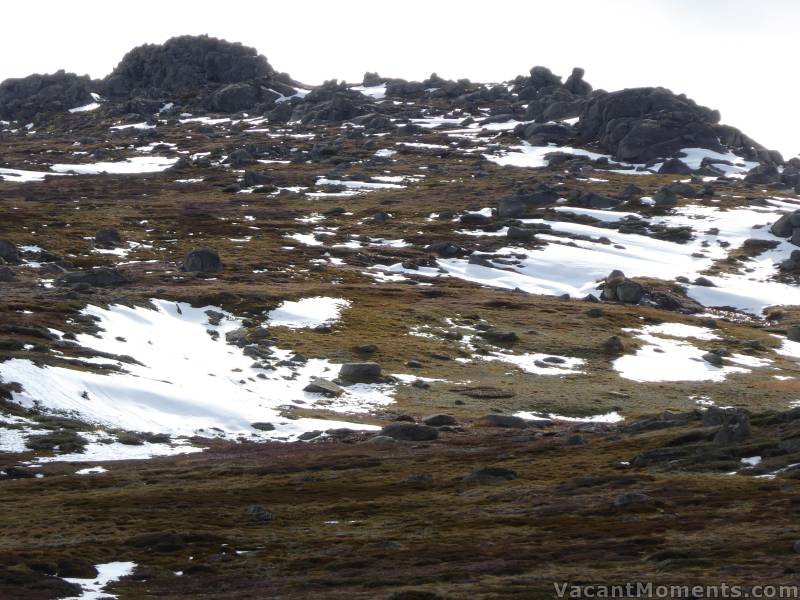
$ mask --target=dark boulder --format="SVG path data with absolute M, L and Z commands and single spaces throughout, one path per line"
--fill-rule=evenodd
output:
M 502 483 L 513 480 L 517 478 L 517 474 L 512 470 L 499 467 L 483 467 L 476 470 L 464 477 L 464 481 L 468 483 L 485 484 L 495 484 Z
M 624 273 L 618 270 L 613 270 L 606 278 L 603 285 L 602 299 L 607 300 L 634 304 L 639 302 L 644 295 L 644 289 L 642 285 L 625 277 Z
M 126 284 L 130 282 L 128 278 L 116 269 L 108 268 L 97 268 L 95 269 L 66 273 L 60 276 L 56 279 L 57 283 L 64 285 L 88 284 L 89 286 L 102 287 L 108 287 Z
M 217 90 L 207 98 L 207 104 L 209 109 L 216 112 L 229 113 L 244 111 L 253 109 L 258 103 L 266 103 L 270 109 L 274 105 L 274 101 L 279 97 L 278 95 L 264 90 L 256 86 L 246 83 L 233 83 L 225 86 Z
M 17 248 L 14 244 L 7 240 L 0 239 L 0 259 L 6 262 L 11 263 L 16 263 L 20 261 L 20 260 Z
M 151 97 L 194 94 L 208 86 L 244 82 L 272 76 L 275 72 L 264 57 L 253 48 L 207 36 L 187 36 L 173 37 L 163 44 L 148 44 L 137 47 L 126 54 L 119 64 L 103 82 L 104 93 L 112 97 L 125 97 L 138 96 Z
M 207 248 L 202 248 L 192 251 L 187 255 L 181 267 L 181 271 L 188 272 L 213 273 L 221 271 L 223 267 L 222 263 L 218 254 L 215 250 Z
M 575 67 L 570 75 L 564 84 L 565 88 L 572 93 L 579 96 L 587 96 L 591 94 L 592 90 L 592 86 L 583 79 L 585 72 L 583 68 Z
M 659 169 L 657 173 L 661 174 L 690 175 L 692 171 L 689 166 L 678 158 L 671 158 L 664 162 Z
M 593 96 L 589 101 L 577 125 L 579 139 L 586 143 L 596 143 L 609 152 L 618 160 L 630 162 L 645 162 L 675 155 L 683 148 L 700 147 L 722 152 L 726 147 L 746 156 L 762 158 L 768 161 L 774 160 L 765 149 L 736 130 L 719 124 L 720 116 L 718 112 L 697 104 L 683 95 L 677 95 L 664 88 L 633 88 Z
M 339 379 L 349 382 L 372 382 L 380 380 L 382 373 L 381 367 L 378 363 L 370 362 L 364 362 L 362 363 L 346 363 L 340 366 L 340 370 L 338 375 Z
M 449 415 L 443 414 L 437 414 L 422 419 L 422 422 L 426 425 L 433 427 L 454 426 L 458 424 L 457 420 L 453 417 Z
M 0 84 L 0 119 L 29 121 L 39 113 L 50 112 L 61 112 L 91 103 L 93 99 L 91 93 L 98 85 L 87 76 L 81 76 L 61 70 L 53 74 L 42 75 L 37 74 L 17 79 L 7 79 Z
M 122 244 L 122 239 L 117 228 L 102 228 L 96 232 L 94 240 L 96 246 L 102 248 L 113 248 Z
M 400 422 L 402 423 L 392 423 L 384 427 L 379 434 L 396 440 L 407 441 L 429 441 L 437 439 L 439 435 L 439 431 L 434 427 L 424 425 Z

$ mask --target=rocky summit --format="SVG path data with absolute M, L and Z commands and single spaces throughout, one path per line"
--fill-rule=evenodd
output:
M 256 49 L 205 36 L 184 36 L 130 50 L 104 80 L 62 71 L 0 82 L 0 524 L 0 598 L 208 598 L 477 599 L 553 597 L 553 582 L 763 585 L 797 583 L 800 498 L 800 159 L 769 150 L 686 96 L 659 87 L 604 91 L 579 66 L 561 76 L 540 65 L 510 81 L 481 83 L 438 76 L 413 82 L 368 72 L 361 81 L 308 86 L 275 69 Z

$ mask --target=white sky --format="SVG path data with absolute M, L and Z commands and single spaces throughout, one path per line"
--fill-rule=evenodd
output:
M 46 0 L 35 3 L 3 2 L 2 10 L 3 31 L 0 37 L 0 79 L 63 69 L 100 78 L 112 70 L 126 51 L 141 43 L 162 42 L 173 35 L 205 33 L 256 47 L 275 68 L 311 85 L 333 78 L 359 81 L 367 69 L 387 76 L 422 79 L 434 71 L 446 78 L 468 77 L 474 81 L 503 81 L 524 73 L 539 63 L 566 77 L 574 66 L 582 66 L 593 87 L 607 90 L 659 84 L 722 112 L 723 122 L 736 126 L 767 147 L 779 149 L 787 159 L 800 151 L 800 119 L 796 118 L 800 85 L 797 68 L 797 28 L 800 21 L 800 2 L 793 0 L 605 0 L 401 0 L 394 2 L 343 0 L 230 1 L 184 0 L 137 0 L 118 6 L 114 1 L 84 0 L 77 2 Z

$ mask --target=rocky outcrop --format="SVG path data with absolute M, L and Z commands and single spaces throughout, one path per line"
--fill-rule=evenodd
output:
M 589 144 L 596 144 L 619 160 L 630 162 L 644 162 L 677 155 L 682 148 L 701 147 L 721 152 L 730 149 L 745 157 L 765 162 L 781 162 L 780 156 L 767 150 L 734 128 L 720 125 L 720 112 L 699 105 L 684 95 L 677 95 L 664 88 L 633 88 L 605 94 L 595 95 L 587 104 L 577 125 L 579 141 Z
M 148 44 L 137 47 L 126 54 L 116 68 L 103 82 L 104 90 L 110 97 L 135 96 L 156 97 L 166 95 L 190 94 L 210 84 L 228 84 L 248 81 L 273 76 L 274 71 L 265 58 L 253 48 L 206 36 L 181 36 L 173 38 L 162 44 Z
M 775 235 L 782 238 L 786 238 L 794 245 L 800 246 L 800 210 L 796 210 L 791 213 L 787 213 L 781 217 L 771 226 L 770 231 Z
M 39 113 L 52 112 L 61 112 L 91 103 L 93 99 L 91 94 L 98 84 L 90 79 L 88 75 L 81 76 L 61 70 L 53 74 L 42 75 L 36 74 L 23 78 L 6 80 L 0 83 L 0 119 L 10 120 L 29 121 Z

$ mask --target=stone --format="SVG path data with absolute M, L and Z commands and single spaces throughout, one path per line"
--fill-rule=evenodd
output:
M 424 424 L 432 427 L 453 426 L 458 424 L 457 420 L 453 417 L 449 415 L 442 414 L 438 414 L 423 418 L 422 421 Z
M 436 428 L 426 425 L 416 424 L 401 422 L 396 422 L 385 426 L 381 431 L 380 435 L 389 437 L 396 440 L 417 442 L 422 441 L 431 441 L 438 438 L 439 433 Z
M 793 324 L 787 328 L 787 339 L 794 342 L 800 342 L 800 324 Z
M 613 502 L 613 506 L 616 508 L 629 508 L 654 504 L 654 499 L 650 496 L 646 494 L 637 492 L 628 492 L 616 497 Z
M 480 484 L 495 484 L 502 483 L 513 480 L 517 478 L 517 474 L 512 470 L 499 467 L 484 467 L 475 470 L 463 478 L 464 482 Z
M 16 275 L 14 271 L 10 268 L 6 266 L 0 266 L 0 282 L 12 282 L 16 280 Z
M 262 524 L 268 523 L 274 521 L 276 517 L 275 514 L 268 510 L 263 505 L 251 505 L 246 509 L 246 513 L 255 521 Z
M 612 335 L 603 341 L 602 346 L 605 351 L 610 354 L 623 354 L 625 350 L 624 342 L 617 335 Z
M 96 246 L 103 248 L 113 248 L 122 244 L 122 239 L 117 228 L 102 228 L 96 232 L 94 240 Z
M 0 258 L 6 262 L 11 263 L 16 263 L 20 261 L 18 251 L 15 245 L 8 240 L 0 239 Z
M 201 248 L 192 251 L 187 255 L 181 267 L 183 272 L 215 273 L 221 271 L 223 267 L 222 263 L 218 254 L 215 250 L 208 248 Z
M 379 380 L 382 374 L 381 366 L 377 363 L 371 362 L 363 362 L 361 363 L 346 363 L 341 366 L 338 377 L 349 382 L 373 382 Z
M 338 397 L 344 393 L 344 389 L 332 382 L 323 378 L 319 378 L 313 377 L 303 390 L 307 392 L 322 394 L 329 397 Z
M 492 427 L 518 429 L 523 429 L 529 427 L 529 422 L 522 418 L 508 415 L 489 414 L 483 416 L 476 422 L 481 425 Z
M 88 270 L 66 273 L 58 277 L 56 280 L 58 284 L 85 285 L 95 287 L 110 287 L 130 283 L 130 280 L 118 270 L 111 268 L 98 268 Z
M 678 158 L 672 158 L 665 161 L 661 166 L 657 172 L 660 174 L 690 175 L 692 171 L 689 166 Z

